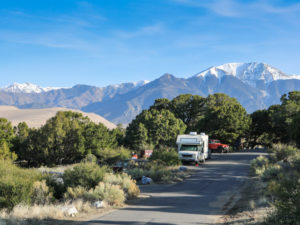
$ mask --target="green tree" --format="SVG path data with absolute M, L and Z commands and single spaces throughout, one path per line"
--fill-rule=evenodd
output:
M 284 94 L 281 98 L 281 105 L 274 105 L 269 108 L 269 114 L 270 114 L 272 130 L 270 132 L 273 138 L 273 142 L 277 143 L 278 142 L 288 143 L 291 142 L 298 142 L 297 135 L 297 124 L 294 123 L 297 122 L 298 114 L 300 110 L 300 91 L 294 91 L 288 93 L 288 95 Z
M 30 129 L 26 123 L 25 122 L 21 122 L 14 128 L 15 132 L 15 137 L 13 143 L 13 151 L 17 154 L 19 159 L 21 160 L 25 158 L 27 153 L 26 151 L 28 139 Z
M 299 143 L 299 139 L 297 139 L 297 135 L 298 137 L 300 136 L 298 132 L 299 131 L 297 122 L 299 122 L 300 102 L 300 91 L 293 91 L 288 93 L 288 97 L 285 95 L 282 96 L 281 101 L 282 102 L 281 107 L 281 111 L 284 118 L 285 130 L 286 130 L 288 135 L 283 136 L 286 138 L 282 141 L 287 142 L 295 142 Z
M 257 110 L 250 115 L 251 117 L 251 124 L 249 132 L 248 141 L 251 148 L 252 148 L 256 145 L 272 146 L 272 137 L 270 133 L 272 129 L 271 122 L 268 110 Z
M 14 132 L 13 128 L 11 124 L 11 122 L 4 118 L 0 118 L 0 140 L 2 140 L 6 141 L 9 146 L 11 146 L 12 139 L 14 138 Z
M 143 150 L 147 144 L 148 140 L 148 132 L 144 124 L 142 123 L 136 123 L 137 127 L 133 130 L 130 131 L 132 132 L 131 139 L 131 147 L 136 150 Z
M 12 127 L 11 122 L 4 118 L 0 118 L 0 159 L 9 159 L 16 160 L 17 156 L 15 153 L 10 151 L 11 148 L 13 147 L 14 131 Z
M 170 108 L 170 100 L 166 98 L 159 98 L 158 100 L 157 98 L 152 106 L 151 105 L 149 109 L 152 110 L 160 110 L 164 109 L 169 110 Z
M 102 123 L 96 124 L 91 121 L 80 113 L 69 111 L 62 111 L 64 112 L 59 112 L 53 117 L 48 120 L 45 125 L 38 129 L 29 129 L 25 123 L 20 123 L 16 129 L 16 136 L 15 147 L 21 155 L 20 159 L 25 160 L 32 166 L 45 165 L 52 165 L 72 163 L 77 162 L 84 158 L 86 155 L 91 153 L 101 158 L 102 151 L 107 148 L 113 148 L 117 146 L 116 135 L 114 135 L 113 131 L 109 131 Z
M 296 142 L 297 146 L 299 146 L 300 148 L 300 111 L 298 111 L 293 117 L 292 123 L 291 124 L 289 128 L 291 137 L 292 140 Z
M 27 161 L 30 166 L 36 166 L 44 164 L 50 164 L 50 162 L 47 157 L 48 155 L 48 149 L 43 147 L 48 144 L 43 142 L 43 138 L 41 133 L 41 129 L 30 129 L 28 135 L 22 154 L 20 154 L 20 160 L 24 160 Z
M 53 117 L 47 121 L 45 125 L 41 128 L 40 133 L 40 147 L 42 147 L 41 151 L 43 151 L 44 155 L 44 162 L 47 164 L 55 164 L 70 163 L 83 158 L 85 153 L 84 142 L 84 138 L 82 135 L 82 127 L 91 121 L 87 117 L 83 117 L 81 113 L 79 113 L 68 111 L 63 112 L 58 112 L 55 117 Z
M 117 144 L 116 136 L 111 132 L 102 124 L 101 123 L 97 124 L 96 124 L 92 122 L 85 127 L 83 135 L 85 139 L 85 145 L 86 151 L 87 153 L 91 153 L 98 157 L 101 157 L 101 151 L 102 151 L 107 148 L 113 148 L 117 147 L 118 142 Z
M 206 98 L 204 107 L 205 112 L 203 118 L 199 120 L 197 127 L 199 132 L 206 132 L 210 137 L 219 139 L 223 142 L 228 143 L 234 143 L 238 138 L 245 137 L 248 130 L 252 119 L 248 116 L 246 111 L 236 99 L 230 97 L 225 94 L 218 93 L 216 94 L 210 95 Z
M 194 130 L 196 125 L 197 121 L 203 117 L 204 109 L 205 98 L 202 97 L 197 95 L 186 94 L 182 94 L 174 98 L 169 104 L 170 111 L 174 113 L 175 117 L 176 117 L 182 120 L 187 126 L 187 131 L 191 131 Z
M 0 160 L 6 160 L 8 159 L 15 160 L 17 159 L 17 155 L 13 152 L 11 152 L 6 141 L 4 140 L 0 140 Z
M 111 132 L 114 138 L 116 139 L 118 147 L 119 146 L 124 146 L 125 142 L 125 135 L 126 129 L 123 128 L 121 124 L 118 124 L 116 128 L 111 131 L 113 132 Z
M 161 146 L 159 145 L 166 146 L 174 146 L 175 144 L 177 135 L 184 132 L 187 126 L 179 119 L 175 117 L 173 113 L 165 109 L 159 110 L 153 109 L 141 111 L 143 112 L 137 116 L 135 120 L 130 123 L 126 131 L 126 140 L 129 147 L 133 148 L 138 141 L 147 142 L 148 145 Z M 136 140 L 141 137 L 143 137 L 143 140 Z M 147 134 L 147 138 L 145 138 L 146 132 Z

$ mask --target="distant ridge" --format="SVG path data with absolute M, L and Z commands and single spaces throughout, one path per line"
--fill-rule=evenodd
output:
M 143 109 L 147 109 L 158 98 L 166 98 L 171 99 L 181 94 L 190 94 L 199 95 L 205 97 L 210 94 L 219 93 L 224 93 L 237 99 L 247 111 L 249 113 L 259 109 L 264 109 L 274 104 L 279 104 L 281 96 L 291 91 L 300 91 L 300 75 L 288 75 L 278 69 L 267 64 L 258 62 L 240 63 L 235 62 L 212 67 L 187 78 L 178 78 L 170 74 L 165 74 L 158 78 L 152 81 L 131 82 L 114 85 L 109 85 L 105 87 L 100 87 L 85 85 L 76 85 L 71 88 L 50 88 L 49 91 L 41 91 L 33 85 L 28 83 L 18 88 L 5 89 L 0 87 L 0 105 L 9 105 L 24 109 L 36 109 L 57 107 L 70 108 L 95 113 L 116 124 L 120 123 L 127 124 L 139 114 Z
M 59 111 L 70 111 L 79 112 L 86 116 L 90 118 L 90 120 L 96 123 L 101 123 L 107 127 L 107 128 L 112 129 L 116 128 L 116 125 L 112 123 L 100 116 L 93 113 L 86 113 L 79 110 L 75 110 L 64 108 L 56 108 L 34 109 L 19 109 L 13 106 L 0 106 L 0 118 L 2 117 L 7 119 L 12 122 L 13 127 L 14 126 L 18 125 L 18 123 L 22 122 L 26 122 L 29 127 L 33 127 L 38 128 L 45 124 L 47 120 L 54 116 Z

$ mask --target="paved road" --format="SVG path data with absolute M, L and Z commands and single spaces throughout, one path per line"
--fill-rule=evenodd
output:
M 171 185 L 163 185 L 141 186 L 142 193 L 150 196 L 150 197 L 139 201 L 129 207 L 114 211 L 99 218 L 83 223 L 83 225 L 120 225 L 159 225 L 210 224 L 215 224 L 217 220 L 221 217 L 224 212 L 224 208 L 229 204 L 232 199 L 246 180 L 249 172 L 249 168 L 250 160 L 259 155 L 260 153 L 253 153 L 214 154 L 213 159 L 198 167 L 195 167 L 196 173 L 188 179 L 183 182 Z

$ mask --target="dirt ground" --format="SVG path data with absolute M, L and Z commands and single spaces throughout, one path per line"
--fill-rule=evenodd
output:
M 265 184 L 261 182 L 258 178 L 251 177 L 245 184 L 242 189 L 241 192 L 236 194 L 234 203 L 229 201 L 224 207 L 223 211 L 224 209 L 225 214 L 219 222 L 219 224 L 228 225 L 243 225 L 247 224 L 256 225 L 261 224 L 264 220 L 264 219 L 272 210 L 268 203 L 267 199 L 264 196 L 263 191 L 265 187 Z M 230 205 L 230 208 L 225 206 Z

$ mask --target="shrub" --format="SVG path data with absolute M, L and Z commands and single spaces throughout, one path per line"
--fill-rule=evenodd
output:
M 71 169 L 67 169 L 64 174 L 63 177 L 65 184 L 66 187 L 72 187 L 81 186 L 87 189 L 90 189 L 95 187 L 99 182 L 103 180 L 104 176 L 104 174 L 108 171 L 108 167 L 100 167 L 95 163 L 86 163 L 82 162 Z
M 146 169 L 135 167 L 137 168 L 130 169 L 128 172 L 129 175 L 135 180 L 139 180 L 143 177 L 141 176 L 146 176 L 147 170 L 144 170 Z
M 101 163 L 102 164 L 106 164 L 110 165 L 122 160 L 130 159 L 131 158 L 131 154 L 130 150 L 129 150 L 125 148 L 121 147 L 122 148 L 111 149 L 107 149 L 101 150 L 101 155 L 99 159 Z
M 39 205 L 43 205 L 47 203 L 50 203 L 53 199 L 53 193 L 51 192 L 50 191 L 48 186 L 47 185 L 45 180 L 40 180 L 42 181 L 37 181 L 33 183 L 32 198 L 32 203 L 35 204 Z
M 83 160 L 82 161 L 82 162 L 89 163 L 96 163 L 97 161 L 97 157 L 95 155 L 91 154 L 87 154 Z
M 265 171 L 269 164 L 269 159 L 263 156 L 261 156 L 257 157 L 258 158 L 252 160 L 251 162 L 251 166 L 252 172 L 256 175 L 260 175 Z
M 150 177 L 156 182 L 165 181 L 167 180 L 166 177 L 170 177 L 171 175 L 171 171 L 164 167 L 160 166 L 155 166 L 151 168 L 148 175 Z
M 111 185 L 107 184 L 104 186 L 106 186 L 104 194 L 104 199 L 107 203 L 111 205 L 120 206 L 124 203 L 125 199 L 125 195 L 123 190 L 117 185 Z
M 272 180 L 268 185 L 268 193 L 275 199 L 274 203 L 275 209 L 274 213 L 267 218 L 266 223 L 269 224 L 299 224 L 300 218 L 300 173 L 296 171 L 290 172 L 289 174 L 285 173 L 286 174 L 281 174 L 277 180 Z
M 104 178 L 103 182 L 115 185 L 118 185 L 123 189 L 129 199 L 130 198 L 136 197 L 139 195 L 140 191 L 137 185 L 136 186 L 136 181 L 131 179 L 131 178 L 128 174 L 124 173 L 120 174 L 107 173 Z
M 265 180 L 277 179 L 279 175 L 282 170 L 281 166 L 276 164 L 274 165 L 272 165 L 265 169 L 263 173 L 262 174 L 262 179 Z
M 100 182 L 94 189 L 92 189 L 85 193 L 84 198 L 89 201 L 103 200 L 107 202 L 108 204 L 112 205 L 119 206 L 123 204 L 125 200 L 125 194 L 124 192 L 119 185 L 114 185 L 107 183 Z
M 158 150 L 154 150 L 150 158 L 152 160 L 160 160 L 167 164 L 166 165 L 170 166 L 175 165 L 179 165 L 180 163 L 179 157 L 178 156 L 178 152 L 174 149 L 160 149 Z
M 91 202 L 99 200 L 103 200 L 109 204 L 117 206 L 122 205 L 127 197 L 129 198 L 137 196 L 139 193 L 139 189 L 136 184 L 134 180 L 133 180 L 126 174 L 117 174 L 107 173 L 104 178 L 102 182 L 99 182 L 97 186 L 88 190 L 82 186 L 72 187 L 68 187 L 66 192 L 64 196 L 66 200 L 67 199 L 73 200 L 80 199 Z
M 44 175 L 44 179 L 46 179 L 46 183 L 50 190 L 50 192 L 52 192 L 54 197 L 57 199 L 61 199 L 66 191 L 66 187 L 65 186 L 62 178 L 58 176 L 54 176 L 53 174 L 46 174 L 48 175 Z
M 80 186 L 79 186 L 72 188 L 73 187 L 68 187 L 66 193 L 64 194 L 64 198 L 67 199 L 71 199 L 73 200 L 77 199 L 84 198 L 87 192 L 87 191 L 84 187 Z
M 294 147 L 280 144 L 274 145 L 271 151 L 273 154 L 273 160 L 278 163 L 274 165 L 270 165 L 268 169 L 267 168 L 261 177 L 269 180 L 267 187 L 267 194 L 271 197 L 274 208 L 273 212 L 268 216 L 264 224 L 300 224 L 300 159 L 298 150 Z
M 158 165 L 155 160 L 154 163 L 149 166 L 147 166 L 144 168 L 135 168 L 131 170 L 128 171 L 128 173 L 133 179 L 138 180 L 139 180 L 144 176 L 150 177 L 153 181 L 157 182 L 168 181 L 172 175 L 172 171 L 164 166 L 162 165 Z
M 296 156 L 294 161 L 293 159 L 292 165 L 295 170 L 299 172 L 300 172 L 300 154 L 297 154 L 297 158 Z
M 31 197 L 32 197 L 33 186 L 34 182 L 40 179 L 41 177 L 37 171 L 25 169 L 22 169 L 14 165 L 13 165 L 11 161 L 0 160 L 0 208 L 7 208 L 10 210 L 16 205 L 22 203 L 26 204 L 30 204 L 32 201 Z
M 279 161 L 290 161 L 296 155 L 299 150 L 295 147 L 290 145 L 282 144 L 274 144 L 270 150 L 271 154 L 273 155 L 274 161 L 278 162 Z

